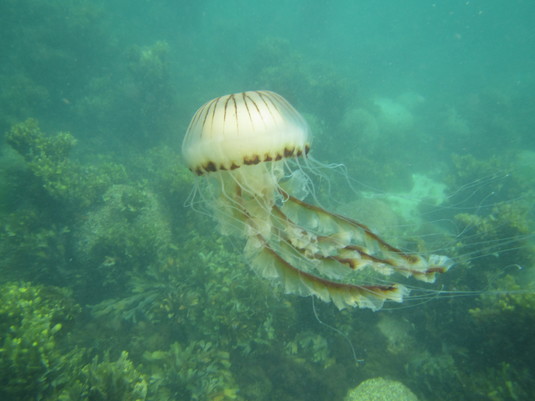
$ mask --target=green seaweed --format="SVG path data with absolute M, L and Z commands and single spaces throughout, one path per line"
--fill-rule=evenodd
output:
M 157 324 L 169 328 L 182 327 L 180 338 L 186 341 L 190 339 L 200 339 L 224 346 L 230 346 L 246 354 L 272 345 L 276 340 L 275 331 L 282 326 L 274 322 L 275 318 L 285 320 L 287 314 L 292 313 L 289 304 L 278 305 L 276 298 L 272 295 L 270 286 L 252 274 L 240 256 L 227 250 L 228 244 L 225 240 L 199 236 L 194 232 L 189 231 L 189 236 L 180 248 L 172 250 L 165 259 L 133 274 L 128 283 L 130 294 L 120 298 L 113 298 L 103 301 L 93 308 L 96 317 L 111 317 L 115 320 L 135 322 L 146 321 L 153 325 Z M 258 322 L 257 312 L 260 307 L 263 311 L 264 318 L 262 322 Z
M 52 401 L 143 401 L 147 399 L 147 394 L 149 386 L 147 377 L 136 369 L 133 363 L 129 358 L 128 352 L 122 351 L 119 357 L 116 361 L 111 361 L 108 353 L 101 359 L 96 355 L 90 363 L 76 366 L 75 365 L 71 380 L 59 391 L 48 399 Z
M 77 141 L 70 133 L 60 133 L 55 136 L 46 136 L 41 130 L 36 120 L 30 119 L 15 125 L 6 135 L 6 142 L 22 157 L 20 163 L 12 165 L 3 172 L 10 177 L 19 177 L 19 180 L 10 179 L 8 188 L 12 199 L 8 204 L 9 208 L 0 216 L 0 252 L 4 255 L 0 266 L 11 274 L 12 279 L 27 279 L 31 276 L 42 277 L 48 276 L 47 282 L 59 283 L 67 271 L 65 265 L 72 265 L 69 245 L 72 233 L 72 227 L 78 225 L 84 209 L 98 202 L 104 191 L 114 182 L 123 180 L 126 176 L 124 168 L 120 165 L 113 163 L 104 163 L 92 165 L 83 165 L 69 157 L 71 152 Z M 14 266 L 22 268 L 15 271 Z
M 464 227 L 463 234 L 460 238 L 462 249 L 466 263 L 473 265 L 487 265 L 486 271 L 491 274 L 497 274 L 487 267 L 494 266 L 498 269 L 505 266 L 529 266 L 533 264 L 533 246 L 530 241 L 530 236 L 532 228 L 530 222 L 531 205 L 528 199 L 520 199 L 519 201 L 495 204 L 485 216 L 472 213 L 460 213 L 455 216 L 455 220 Z M 476 258 L 477 254 L 482 257 Z
M 104 352 L 104 357 L 94 356 L 88 363 L 89 349 L 77 345 L 73 347 L 71 335 L 82 308 L 72 300 L 71 292 L 63 288 L 22 283 L 5 283 L 0 286 L 0 397 L 4 400 L 43 400 L 47 401 L 110 400 L 136 401 L 145 399 L 148 389 L 148 383 L 146 377 L 138 371 L 128 357 L 128 353 L 123 351 L 117 360 L 112 362 L 108 351 Z
M 243 400 L 238 394 L 238 387 L 231 371 L 231 363 L 229 353 L 218 348 L 209 342 L 199 341 L 192 341 L 185 347 L 181 346 L 178 342 L 172 343 L 167 351 L 160 351 L 146 352 L 143 357 L 151 372 L 152 392 L 151 396 L 160 399 L 183 399 L 215 401 Z
M 57 343 L 66 327 L 71 326 L 81 308 L 74 303 L 68 290 L 55 287 L 34 286 L 28 283 L 6 283 L 0 286 L 0 398 L 7 400 L 31 400 L 40 399 L 52 393 L 64 380 L 63 376 L 68 372 L 67 365 L 79 357 L 79 351 L 63 352 Z
M 479 305 L 469 311 L 476 324 L 485 326 L 489 325 L 494 326 L 494 330 L 499 329 L 503 331 L 518 329 L 518 332 L 522 333 L 522 327 L 531 327 L 535 322 L 535 289 L 532 284 L 523 287 L 519 285 L 515 276 L 508 274 L 496 283 L 499 290 L 486 294 L 482 294 L 479 298 Z M 529 342 L 529 337 L 522 337 L 518 334 L 515 338 L 516 343 L 515 347 L 519 345 L 523 341 Z M 527 272 L 529 278 L 524 282 L 531 283 L 529 276 L 530 272 Z M 494 339 L 495 335 L 488 337 L 488 340 Z
M 108 162 L 98 166 L 83 166 L 69 158 L 70 153 L 77 142 L 73 135 L 67 132 L 61 132 L 51 137 L 46 136 L 40 129 L 37 120 L 29 119 L 21 123 L 14 125 L 6 135 L 6 142 L 24 158 L 27 166 L 37 180 L 36 187 L 41 188 L 53 199 L 67 206 L 79 208 L 86 207 L 96 201 L 103 190 L 113 182 L 124 179 L 125 174 L 122 166 Z

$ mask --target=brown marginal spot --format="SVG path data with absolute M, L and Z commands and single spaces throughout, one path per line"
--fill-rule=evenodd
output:
M 275 158 L 275 161 L 278 161 L 282 159 L 283 157 L 282 155 L 278 154 L 277 154 Z
M 213 172 L 217 171 L 217 167 L 216 167 L 215 163 L 214 163 L 210 161 L 204 166 L 204 170 L 207 172 Z
M 230 170 L 234 170 L 240 167 L 240 166 L 236 164 L 235 165 L 234 161 L 230 167 Z
M 261 162 L 259 155 L 255 155 L 251 157 L 244 157 L 244 164 L 249 165 L 255 165 Z
M 310 150 L 310 145 L 306 144 L 308 145 L 305 145 L 305 155 L 309 155 L 308 154 Z
M 274 160 L 273 159 L 271 155 L 267 154 L 266 154 L 264 158 L 265 163 L 266 162 Z
M 284 150 L 284 157 L 290 157 L 294 154 L 295 150 L 295 147 L 290 149 L 286 148 Z

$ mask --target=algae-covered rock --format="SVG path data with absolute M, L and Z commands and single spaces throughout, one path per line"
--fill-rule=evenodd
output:
M 398 316 L 382 314 L 377 325 L 378 329 L 385 338 L 387 343 L 387 349 L 389 353 L 396 355 L 409 352 L 412 350 L 416 342 L 414 335 L 414 327 L 411 322 Z
M 92 279 L 105 285 L 117 285 L 122 286 L 127 280 L 126 276 L 134 271 L 146 269 L 149 265 L 160 262 L 164 257 L 166 249 L 171 242 L 171 230 L 164 211 L 156 195 L 142 186 L 112 185 L 103 196 L 101 204 L 87 215 L 84 223 L 79 226 L 74 232 L 76 254 L 77 261 L 92 271 Z
M 345 401 L 418 401 L 418 399 L 408 387 L 399 382 L 378 377 L 366 380 L 353 389 L 349 391 L 345 398 Z

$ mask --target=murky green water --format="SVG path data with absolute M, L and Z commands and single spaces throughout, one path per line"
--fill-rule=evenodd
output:
M 495 401 L 532 400 L 535 396 L 533 370 L 535 311 L 534 279 L 535 121 L 535 6 L 527 1 L 265 1 L 85 1 L 3 0 L 0 4 L 0 135 L 0 399 L 5 400 L 171 400 L 328 401 L 347 400 Z M 396 274 L 380 279 L 362 276 L 363 284 L 403 284 L 410 292 L 402 303 L 388 302 L 379 311 L 355 308 L 338 310 L 334 304 L 286 293 L 278 278 L 266 279 L 251 268 L 243 251 L 250 234 L 221 231 L 221 206 L 206 191 L 204 181 L 185 168 L 180 145 L 192 116 L 201 105 L 215 97 L 249 90 L 270 90 L 281 94 L 305 117 L 312 136 L 310 156 L 316 161 L 309 179 L 286 170 L 285 187 L 306 201 L 367 224 L 374 233 L 407 253 L 448 255 L 456 264 L 430 284 Z M 288 262 L 298 265 L 306 250 L 300 247 Z M 244 214 L 227 217 L 244 229 Z M 303 217 L 316 218 L 309 209 Z

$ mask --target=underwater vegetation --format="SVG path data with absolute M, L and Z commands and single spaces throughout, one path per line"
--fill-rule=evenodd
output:
M 11 400 L 20 400 L 41 399 L 53 392 L 57 382 L 61 382 L 61 377 L 66 371 L 68 361 L 78 352 L 73 350 L 72 355 L 64 354 L 57 343 L 58 337 L 62 336 L 61 331 L 72 325 L 76 317 L 80 312 L 80 308 L 71 297 L 68 290 L 54 287 L 33 286 L 28 283 L 6 283 L 1 285 L 0 296 L 0 394 L 2 399 Z
M 185 349 L 178 343 L 171 344 L 169 350 L 148 352 L 144 353 L 144 360 L 151 364 L 153 370 L 151 374 L 151 391 L 161 399 L 183 399 L 221 401 L 230 400 L 242 400 L 243 398 L 237 394 L 238 387 L 230 370 L 231 364 L 229 353 L 219 349 L 209 342 L 199 341 L 192 341 Z
M 35 119 L 29 119 L 24 122 L 15 125 L 6 133 L 5 138 L 6 143 L 22 156 L 28 168 L 37 181 L 34 185 L 36 189 L 41 188 L 55 201 L 59 202 L 62 207 L 79 208 L 89 207 L 109 184 L 124 177 L 124 172 L 121 166 L 109 163 L 98 166 L 83 166 L 69 158 L 69 154 L 77 142 L 73 135 L 67 132 L 61 132 L 52 137 L 44 135 Z
M 4 257 L 1 266 L 8 271 L 16 266 L 23 266 L 28 275 L 40 275 L 49 276 L 49 283 L 57 282 L 70 258 L 70 247 L 71 229 L 80 221 L 81 211 L 97 202 L 105 189 L 113 182 L 119 182 L 126 177 L 124 168 L 117 163 L 107 162 L 89 165 L 82 164 L 69 157 L 76 141 L 72 134 L 66 132 L 51 136 L 44 135 L 35 119 L 29 119 L 13 126 L 5 135 L 5 141 L 21 157 L 2 172 L 9 178 L 4 188 L 6 198 L 10 199 L 6 208 L 0 216 L 2 227 L 0 234 Z
M 111 361 L 108 353 L 102 358 L 95 356 L 91 362 L 71 367 L 74 368 L 70 381 L 66 383 L 56 395 L 49 399 L 66 401 L 83 400 L 102 400 L 139 401 L 143 401 L 147 399 L 148 386 L 148 378 L 137 370 L 129 358 L 127 351 L 122 351 L 119 357 L 116 361 Z
M 474 335 L 484 339 L 484 347 L 500 350 L 497 355 L 487 356 L 486 360 L 488 377 L 494 377 L 496 385 L 488 394 L 489 400 L 528 399 L 535 397 L 534 387 L 535 381 L 530 372 L 532 368 L 532 360 L 531 356 L 535 350 L 532 336 L 528 328 L 535 326 L 535 296 L 531 274 L 527 271 L 525 276 L 518 278 L 508 275 L 501 279 L 499 288 L 505 290 L 497 295 L 483 295 L 479 298 L 477 306 L 469 310 L 475 331 Z M 487 378 L 476 375 L 474 382 L 484 388 Z M 513 333 L 514 341 L 507 340 Z
M 81 272 L 100 286 L 108 287 L 116 293 L 120 293 L 127 281 L 129 276 L 145 269 L 153 263 L 161 263 L 165 258 L 166 249 L 171 243 L 171 230 L 165 214 L 155 195 L 147 188 L 140 185 L 117 184 L 111 186 L 102 194 L 100 202 L 85 217 L 72 232 L 73 259 L 81 267 Z
M 533 221 L 533 202 L 535 190 L 529 183 L 530 178 L 522 174 L 517 174 L 515 166 L 508 157 L 500 159 L 495 157 L 488 160 L 477 159 L 470 155 L 453 155 L 452 160 L 456 167 L 455 174 L 450 175 L 450 185 L 461 188 L 467 188 L 475 206 L 471 209 L 454 214 L 454 220 L 462 229 L 459 249 L 462 254 L 458 256 L 471 266 L 480 266 L 488 277 L 499 272 L 483 267 L 496 265 L 506 269 L 517 267 L 531 267 L 534 263 L 532 234 L 535 228 Z M 480 191 L 477 186 L 478 182 L 485 182 L 485 191 Z M 460 197 L 455 193 L 451 201 L 454 205 Z
M 126 352 L 122 352 L 117 361 L 111 361 L 107 352 L 103 358 L 96 356 L 91 359 L 91 350 L 82 347 L 70 336 L 81 313 L 81 308 L 72 297 L 72 293 L 68 289 L 20 282 L 1 284 L 0 292 L 0 395 L 3 400 L 123 400 L 127 401 L 145 400 L 147 389 L 146 378 L 135 369 Z

